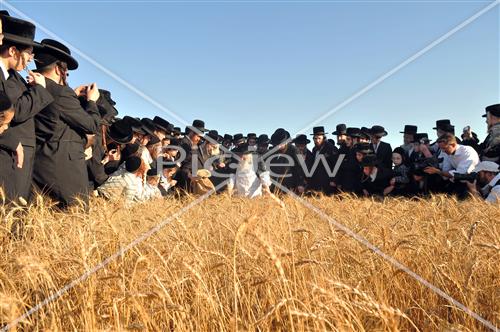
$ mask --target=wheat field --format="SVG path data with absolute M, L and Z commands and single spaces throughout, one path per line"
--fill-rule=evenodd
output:
M 386 261 L 292 198 L 284 198 L 285 209 L 269 198 L 249 200 L 220 195 L 211 197 L 174 219 L 163 228 L 72 287 L 60 297 L 10 327 L 14 330 L 61 331 L 412 331 L 467 331 L 486 330 L 485 326 Z M 345 225 L 496 326 L 500 324 L 500 207 L 473 200 L 458 202 L 449 198 L 439 196 L 426 200 L 391 199 L 382 202 L 366 199 L 311 197 L 306 200 L 340 223 Z M 0 326 L 11 323 L 26 311 L 124 247 L 196 198 L 158 200 L 138 205 L 128 210 L 115 203 L 94 199 L 89 214 L 77 208 L 65 213 L 54 210 L 39 196 L 29 209 L 0 210 L 3 221 L 0 232 Z

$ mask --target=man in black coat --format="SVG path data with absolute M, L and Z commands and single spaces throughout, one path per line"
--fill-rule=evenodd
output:
M 0 174 L 0 182 L 9 182 L 14 194 L 11 198 L 22 197 L 26 200 L 30 197 L 35 144 L 34 116 L 54 100 L 45 87 L 45 78 L 37 73 L 29 72 L 29 87 L 18 72 L 26 68 L 32 57 L 33 47 L 39 47 L 38 43 L 34 42 L 35 26 L 29 22 L 11 17 L 3 10 L 0 15 L 3 24 L 4 38 L 3 44 L 0 48 L 0 91 L 4 91 L 11 100 L 15 110 L 15 114 L 11 124 L 12 135 L 22 144 L 24 153 L 24 162 L 21 168 L 16 168 L 12 177 L 8 178 L 6 174 Z
M 265 160 L 266 166 L 270 172 L 272 180 L 280 184 L 280 185 L 297 193 L 302 194 L 305 189 L 305 178 L 303 170 L 298 159 L 296 147 L 289 143 L 290 135 L 287 131 L 282 128 L 280 128 L 275 131 L 271 137 L 271 144 L 273 145 L 273 149 L 277 147 Z M 276 193 L 281 192 L 280 186 L 273 184 L 270 189 Z
M 333 170 L 338 153 L 338 149 L 330 142 L 326 139 L 324 127 L 313 127 L 313 140 L 315 146 L 312 151 L 313 160 L 310 166 L 312 167 L 316 167 L 310 178 L 307 179 L 307 186 L 309 190 L 320 191 L 326 194 L 330 194 L 333 188 L 330 184 L 333 180 L 329 174 Z
M 370 129 L 371 143 L 373 151 L 374 151 L 381 166 L 385 167 L 387 169 L 392 169 L 392 148 L 390 144 L 385 142 L 381 141 L 382 137 L 388 136 L 386 130 L 381 126 L 375 125 Z
M 74 203 L 80 197 L 84 202 L 88 202 L 88 175 L 85 161 L 84 148 L 86 141 L 86 135 L 95 134 L 100 117 L 96 102 L 99 97 L 99 92 L 96 85 L 82 86 L 73 91 L 66 83 L 67 71 L 77 69 L 79 63 L 72 57 L 69 48 L 54 40 L 46 39 L 41 42 L 44 48 L 35 52 L 37 69 L 46 79 L 47 88 L 55 100 L 36 115 L 35 122 L 37 145 L 33 176 L 34 182 L 42 191 L 47 193 L 59 202 L 59 206 L 65 207 Z M 85 96 L 88 102 L 85 111 L 81 106 L 78 96 Z

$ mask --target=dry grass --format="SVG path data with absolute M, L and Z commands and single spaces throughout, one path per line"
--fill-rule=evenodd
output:
M 150 330 L 161 331 L 290 331 L 319 330 L 358 331 L 371 330 L 471 331 L 485 329 L 482 325 L 386 262 L 290 198 L 285 199 L 286 209 L 281 209 L 271 199 L 245 200 L 219 196 L 210 198 L 78 285 L 62 296 L 16 326 L 19 330 L 82 331 Z M 362 199 L 308 198 L 310 202 L 363 236 L 465 305 L 496 325 L 500 325 L 500 208 L 474 201 L 458 202 L 441 196 L 425 201 L 390 200 L 383 203 Z M 0 231 L 0 323 L 4 325 L 115 252 L 193 199 L 179 200 L 156 201 L 125 210 L 104 201 L 95 201 L 89 215 L 76 210 L 65 214 L 54 211 L 41 199 L 27 211 L 0 211 L 3 220 Z M 18 220 L 23 220 L 23 237 L 12 235 L 12 228 L 20 234 Z

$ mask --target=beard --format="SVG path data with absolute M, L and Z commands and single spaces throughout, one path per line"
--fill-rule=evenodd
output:
M 238 167 L 240 171 L 249 171 L 253 169 L 253 159 L 250 154 L 250 156 L 248 157 L 243 157 L 239 163 L 239 167 Z

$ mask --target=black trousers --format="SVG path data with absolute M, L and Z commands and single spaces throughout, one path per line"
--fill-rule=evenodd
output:
M 9 150 L 0 149 L 0 187 L 2 188 L 7 202 L 13 200 L 16 194 L 16 190 L 14 178 L 15 168 L 15 160 L 13 154 Z

